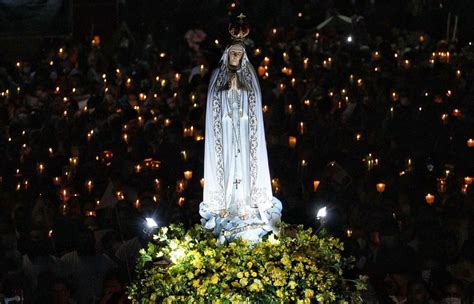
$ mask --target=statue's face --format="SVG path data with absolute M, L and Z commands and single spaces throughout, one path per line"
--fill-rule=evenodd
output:
M 238 46 L 233 46 L 229 49 L 228 56 L 229 65 L 233 67 L 239 67 L 243 56 L 244 50 L 242 47 L 237 45 Z

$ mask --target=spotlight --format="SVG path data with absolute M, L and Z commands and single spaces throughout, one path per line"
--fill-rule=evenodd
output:
M 154 219 L 152 218 L 146 218 L 145 221 L 146 219 L 146 224 L 147 228 L 152 229 L 157 228 L 158 226 L 158 225 Z
M 327 208 L 325 207 L 323 207 L 318 210 L 316 218 L 319 219 L 317 220 L 324 219 L 327 215 Z

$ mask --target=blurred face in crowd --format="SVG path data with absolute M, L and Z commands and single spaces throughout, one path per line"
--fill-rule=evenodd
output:
M 79 255 L 84 256 L 91 256 L 95 255 L 96 252 L 95 247 L 95 240 L 92 231 L 88 230 L 83 230 L 79 235 L 77 247 L 77 251 Z
M 70 303 L 70 292 L 67 286 L 62 282 L 57 282 L 52 286 L 52 290 L 53 302 L 55 304 L 66 304 Z
M 138 105 L 138 99 L 136 95 L 134 94 L 129 94 L 128 97 L 128 102 L 131 107 L 133 107 L 137 105 Z
M 408 290 L 408 298 L 410 302 L 411 303 L 420 304 L 427 303 L 429 298 L 429 296 L 428 292 L 422 282 L 414 282 L 409 285 Z
M 31 257 L 41 256 L 45 256 L 49 254 L 49 245 L 48 240 L 46 236 L 46 232 L 42 230 L 32 230 L 30 233 L 30 243 L 28 255 Z
M 241 61 L 242 57 L 243 59 L 244 50 L 242 46 L 238 45 L 235 45 L 231 46 L 228 53 L 228 57 L 229 65 L 232 67 L 236 68 L 240 67 Z
M 461 304 L 463 295 L 462 296 L 462 291 L 459 285 L 458 285 L 454 283 L 448 285 L 443 288 L 444 296 L 441 302 L 443 304 Z

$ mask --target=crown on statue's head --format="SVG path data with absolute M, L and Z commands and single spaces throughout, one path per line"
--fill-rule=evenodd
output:
M 246 16 L 242 13 L 237 17 L 237 22 L 236 22 L 229 24 L 229 32 L 231 36 L 232 42 L 232 43 L 237 44 L 243 44 L 243 43 L 245 39 L 248 35 L 250 31 L 250 28 L 248 24 L 244 20 Z

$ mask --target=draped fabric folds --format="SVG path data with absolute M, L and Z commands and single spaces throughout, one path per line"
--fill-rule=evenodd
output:
M 204 173 L 204 196 L 200 208 L 200 212 L 209 228 L 214 228 L 216 216 L 225 217 L 255 218 L 268 222 L 268 217 L 265 213 L 276 205 L 272 193 L 263 121 L 261 93 L 256 73 L 244 51 L 240 67 L 235 71 L 239 84 L 239 89 L 230 89 L 229 84 L 230 69 L 228 63 L 228 57 L 229 47 L 224 52 L 217 68 L 212 75 L 208 91 L 206 115 Z

